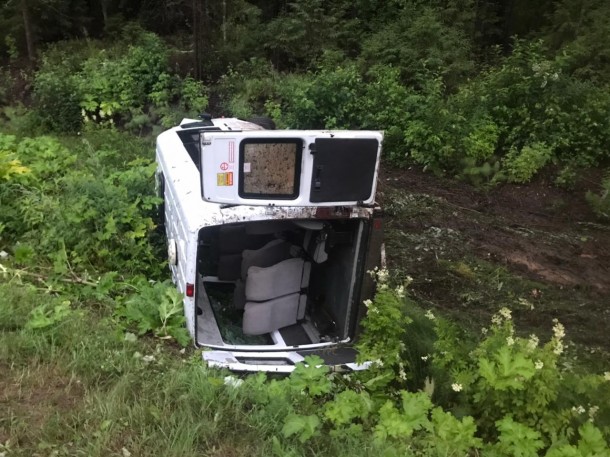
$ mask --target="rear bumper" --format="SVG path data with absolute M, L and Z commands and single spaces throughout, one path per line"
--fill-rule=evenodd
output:
M 320 350 L 287 351 L 245 352 L 216 350 L 204 351 L 202 355 L 203 359 L 210 367 L 225 368 L 237 372 L 257 372 L 280 373 L 291 373 L 295 368 L 297 363 L 303 362 L 308 355 L 316 355 L 322 358 L 331 371 L 340 372 L 360 371 L 368 368 L 370 363 L 359 364 L 355 362 L 356 351 L 349 347 L 341 347 L 332 349 Z

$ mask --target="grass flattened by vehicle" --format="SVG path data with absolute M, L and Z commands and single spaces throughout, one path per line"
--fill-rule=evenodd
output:
M 444 198 L 427 194 L 411 193 L 385 185 L 384 196 L 386 211 L 386 250 L 390 269 L 396 277 L 413 276 L 411 291 L 414 298 L 425 308 L 442 310 L 443 314 L 474 332 L 478 332 L 498 309 L 506 306 L 513 310 L 516 323 L 522 333 L 534 332 L 548 337 L 550 330 L 547 324 L 556 317 L 569 328 L 568 339 L 579 346 L 578 352 L 584 355 L 592 350 L 605 361 L 610 360 L 606 330 L 610 322 L 610 312 L 607 308 L 605 295 L 594 282 L 574 284 L 556 279 L 563 272 L 561 261 L 554 267 L 554 258 L 546 259 L 542 273 L 512 260 L 521 240 L 525 248 L 536 246 L 529 254 L 552 252 L 569 243 L 583 250 L 596 234 L 587 234 L 588 228 L 579 226 L 580 233 L 562 232 L 529 226 L 507 226 L 504 219 L 495 215 L 459 208 Z M 510 241 L 500 236 L 502 232 L 490 233 L 495 226 L 512 233 Z

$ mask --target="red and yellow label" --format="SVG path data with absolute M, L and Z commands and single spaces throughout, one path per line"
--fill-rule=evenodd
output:
M 225 173 L 217 173 L 217 186 L 233 186 L 233 172 L 227 172 Z

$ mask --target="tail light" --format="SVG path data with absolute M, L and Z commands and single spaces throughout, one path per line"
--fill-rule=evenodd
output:
M 186 296 L 189 297 L 193 297 L 195 289 L 194 284 L 188 283 L 186 285 Z

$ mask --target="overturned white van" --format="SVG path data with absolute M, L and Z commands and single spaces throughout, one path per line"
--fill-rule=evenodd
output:
M 337 371 L 363 368 L 355 363 L 356 352 L 351 346 L 358 333 L 358 323 L 364 313 L 362 302 L 373 294 L 374 283 L 367 272 L 379 264 L 382 239 L 381 209 L 375 204 L 375 190 L 383 133 L 375 131 L 327 131 L 267 130 L 254 123 L 233 119 L 208 119 L 202 121 L 184 120 L 180 125 L 159 135 L 156 149 L 158 190 L 162 197 L 169 263 L 173 280 L 184 296 L 184 310 L 188 329 L 197 346 L 204 347 L 203 358 L 211 365 L 242 371 L 290 372 L 307 355 L 317 355 Z

